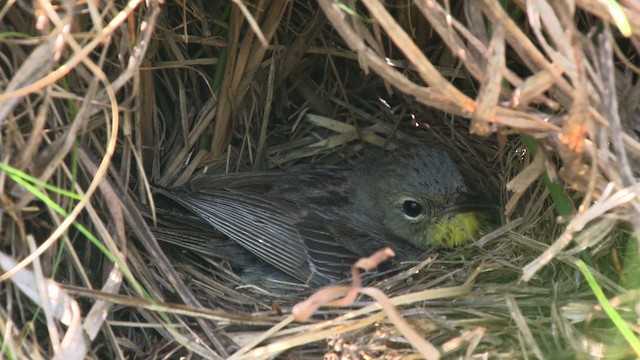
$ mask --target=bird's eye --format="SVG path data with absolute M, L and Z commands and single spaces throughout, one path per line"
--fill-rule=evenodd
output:
M 405 200 L 402 205 L 402 209 L 405 215 L 410 218 L 414 218 L 414 219 L 418 217 L 424 213 L 424 209 L 422 205 L 421 205 L 417 202 L 413 200 Z

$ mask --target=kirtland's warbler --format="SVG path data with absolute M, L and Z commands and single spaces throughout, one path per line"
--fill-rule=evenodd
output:
M 443 150 L 422 146 L 417 146 L 371 157 L 352 169 L 324 168 L 284 172 L 258 172 L 197 176 L 183 189 L 158 189 L 158 191 L 172 199 L 259 258 L 293 278 L 313 286 L 323 285 L 349 276 L 351 266 L 359 257 L 367 256 L 384 247 L 391 246 L 400 260 L 415 259 L 425 250 L 435 247 L 449 248 L 469 243 L 484 226 L 475 211 L 480 205 L 469 194 L 462 177 L 450 157 Z

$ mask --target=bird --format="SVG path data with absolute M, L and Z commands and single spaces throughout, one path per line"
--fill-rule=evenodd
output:
M 368 256 L 385 247 L 392 247 L 398 260 L 416 260 L 425 250 L 457 247 L 471 242 L 484 228 L 483 221 L 476 211 L 487 206 L 479 197 L 470 192 L 451 157 L 441 148 L 422 145 L 403 146 L 396 151 L 371 154 L 359 164 L 350 168 L 342 167 L 323 167 L 285 171 L 240 172 L 219 175 L 203 174 L 197 175 L 184 186 L 176 188 L 156 188 L 157 192 L 169 198 L 197 218 L 242 247 L 270 269 L 259 271 L 278 272 L 298 282 L 316 287 L 336 282 L 349 276 L 352 264 L 360 257 Z M 248 268 L 252 264 L 238 264 Z

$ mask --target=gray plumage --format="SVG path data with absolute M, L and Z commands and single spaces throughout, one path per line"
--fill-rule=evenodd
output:
M 352 169 L 326 168 L 286 172 L 241 173 L 222 175 L 202 175 L 195 178 L 183 189 L 157 189 L 163 194 L 180 204 L 261 259 L 299 281 L 320 286 L 348 276 L 352 264 L 358 259 L 386 246 L 392 246 L 400 259 L 413 259 L 432 245 L 427 229 L 445 215 L 467 191 L 461 176 L 450 157 L 443 150 L 422 146 L 418 146 L 371 157 Z

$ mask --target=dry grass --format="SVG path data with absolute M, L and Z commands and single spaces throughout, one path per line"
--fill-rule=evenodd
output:
M 206 358 L 311 357 L 343 358 L 414 357 L 422 348 L 401 335 L 395 324 L 366 296 L 342 308 L 321 308 L 308 323 L 295 322 L 289 315 L 294 304 L 311 296 L 312 290 L 293 284 L 276 292 L 244 284 L 215 250 L 224 243 L 195 224 L 188 229 L 152 200 L 151 185 L 180 185 L 205 167 L 214 172 L 357 163 L 369 146 L 394 147 L 426 142 L 449 149 L 471 187 L 502 201 L 497 229 L 468 247 L 425 255 L 423 262 L 404 264 L 404 271 L 367 282 L 383 291 L 417 333 L 436 346 L 443 357 L 538 358 L 629 358 L 640 355 L 599 304 L 576 265 L 582 258 L 637 342 L 639 186 L 636 180 L 640 156 L 637 70 L 640 27 L 640 8 L 631 1 L 620 1 L 630 29 L 603 0 L 579 0 L 575 9 L 552 1 L 513 1 L 503 8 L 498 0 L 397 2 L 386 7 L 376 0 L 334 2 L 237 2 L 146 3 L 136 2 L 5 2 L 0 9 L 0 96 L 2 217 L 0 238 L 2 358 L 149 358 L 193 355 Z M 154 210 L 158 211 L 159 227 L 152 227 Z

